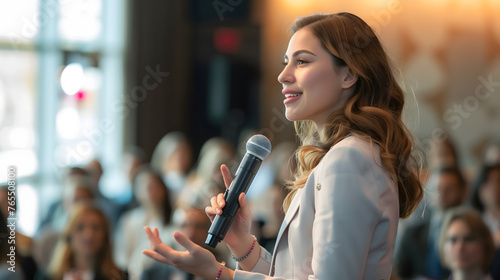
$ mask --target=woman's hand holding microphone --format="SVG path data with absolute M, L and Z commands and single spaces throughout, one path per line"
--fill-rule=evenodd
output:
M 249 206 L 244 193 L 241 193 L 238 199 L 240 207 L 235 217 L 233 222 L 225 236 L 224 241 L 229 247 L 232 253 L 235 258 L 242 258 L 248 254 L 252 247 L 254 248 L 251 254 L 239 263 L 240 267 L 244 270 L 252 270 L 256 263 L 260 254 L 260 246 L 253 246 L 255 240 L 251 235 L 251 230 L 252 220 Z M 212 223 L 216 215 L 222 215 L 222 210 L 226 204 L 223 193 L 219 193 L 218 195 L 211 198 L 211 206 L 207 206 L 205 210 Z M 226 188 L 229 189 L 232 179 L 229 169 L 226 165 L 222 165 L 221 170 Z
M 143 250 L 144 254 L 158 261 L 175 267 L 206 279 L 210 279 L 220 273 L 220 279 L 232 279 L 234 272 L 226 268 L 222 269 L 221 265 L 215 258 L 211 252 L 193 243 L 190 239 L 180 232 L 174 232 L 174 239 L 188 251 L 181 252 L 177 251 L 162 243 L 157 228 L 152 229 L 144 227 L 150 243 L 151 250 Z M 225 236 L 224 240 L 229 247 L 235 258 L 247 257 L 239 263 L 241 269 L 249 271 L 253 269 L 260 255 L 260 246 L 254 244 L 255 240 L 250 233 L 252 221 L 249 206 L 244 193 L 240 193 L 239 200 L 240 208 L 237 213 L 234 220 Z M 220 215 L 226 203 L 224 199 L 224 194 L 221 193 L 211 198 L 211 205 L 205 208 L 206 213 L 212 222 L 216 215 Z M 222 165 L 221 170 L 226 188 L 229 188 L 232 181 L 229 169 L 226 165 Z

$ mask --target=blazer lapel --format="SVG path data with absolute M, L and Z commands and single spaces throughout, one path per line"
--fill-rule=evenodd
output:
M 301 196 L 302 190 L 303 189 L 299 189 L 295 195 L 286 214 L 282 223 L 278 234 L 273 252 L 271 264 L 271 271 L 274 266 L 274 265 L 277 249 L 279 245 L 281 238 L 291 221 L 294 217 L 299 208 L 300 194 Z

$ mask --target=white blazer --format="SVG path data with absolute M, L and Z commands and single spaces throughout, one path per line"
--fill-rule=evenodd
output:
M 298 190 L 287 212 L 278 235 L 273 256 L 262 247 L 260 258 L 251 272 L 236 270 L 233 279 L 252 279 L 256 280 L 271 279 L 314 279 L 353 280 L 360 279 L 389 280 L 391 275 L 395 241 L 399 215 L 399 206 L 397 186 L 381 163 L 378 146 L 350 135 L 332 147 L 310 175 L 303 189 Z

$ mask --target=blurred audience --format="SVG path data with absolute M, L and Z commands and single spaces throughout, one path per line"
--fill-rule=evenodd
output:
M 138 170 L 143 164 L 146 164 L 146 156 L 143 150 L 138 147 L 130 147 L 125 151 L 123 156 L 124 160 L 122 168 L 122 178 L 121 182 L 122 186 L 122 189 L 126 190 L 117 200 L 120 205 L 120 215 L 126 211 L 135 208 L 138 204 L 136 198 L 133 194 L 133 181 Z
M 62 231 L 67 222 L 68 212 L 75 203 L 86 200 L 88 201 L 93 200 L 95 196 L 93 190 L 90 175 L 87 170 L 79 167 L 72 167 L 67 170 L 63 177 L 62 182 L 61 198 L 53 203 L 50 207 L 45 217 L 39 225 L 39 232 L 49 229 L 57 231 Z
M 226 190 L 219 167 L 225 163 L 234 175 L 240 162 L 236 157 L 236 149 L 224 138 L 213 138 L 206 141 L 200 151 L 195 167 L 191 171 L 192 151 L 186 137 L 177 131 L 163 136 L 154 151 L 150 167 L 146 163 L 146 154 L 139 148 L 127 149 L 124 154 L 122 189 L 130 190 L 114 202 L 100 193 L 99 183 L 104 171 L 96 158 L 83 167 L 71 167 L 63 177 L 61 199 L 52 204 L 41 223 L 34 241 L 20 233 L 16 233 L 16 264 L 22 272 L 14 278 L 7 278 L 0 272 L 1 279 L 33 279 L 38 266 L 38 279 L 198 279 L 192 275 L 154 261 L 142 254 L 142 250 L 148 247 L 148 241 L 143 232 L 143 226 L 158 227 L 163 243 L 182 250 L 172 237 L 175 230 L 181 231 L 197 244 L 209 250 L 220 260 L 225 260 L 228 266 L 234 268 L 236 264 L 232 259 L 226 246 L 218 246 L 214 249 L 204 245 L 211 222 L 203 211 L 212 196 Z M 459 208 L 467 198 L 468 190 L 454 145 L 449 137 L 434 142 L 434 152 L 428 155 L 430 174 L 425 176 L 427 186 L 425 198 L 411 218 L 401 221 L 395 250 L 393 279 L 477 279 L 500 279 L 500 251 L 494 248 L 500 248 L 500 146 L 492 144 L 485 149 L 484 163 L 473 185 L 470 202 L 481 214 Z M 285 142 L 278 145 L 263 163 L 248 195 L 254 221 L 252 230 L 262 246 L 272 251 L 284 216 L 282 202 L 287 193 L 286 184 L 292 179 L 294 143 Z M 0 213 L 4 219 L 8 214 L 7 208 L 8 196 L 6 186 L 0 189 Z M 2 238 L 0 243 L 2 266 L 6 270 L 8 248 Z M 244 154 L 243 144 L 239 151 Z
M 185 184 L 186 177 L 191 167 L 192 161 L 192 149 L 186 137 L 181 132 L 170 132 L 161 139 L 157 145 L 152 155 L 151 164 L 152 169 L 159 173 L 165 184 L 169 188 L 171 195 L 171 204 L 175 205 L 177 199 Z
M 452 272 L 448 279 L 459 280 L 480 280 L 493 279 L 488 274 L 495 252 L 492 238 L 488 229 L 482 220 L 480 214 L 466 208 L 454 209 L 448 213 L 444 222 L 441 235 L 439 248 L 441 257 L 444 263 Z
M 220 170 L 221 164 L 226 164 L 234 172 L 240 163 L 234 160 L 235 153 L 235 149 L 226 139 L 220 138 L 211 138 L 205 142 L 201 149 L 197 162 L 191 173 L 189 174 L 186 185 L 181 194 L 177 206 L 183 208 L 187 208 L 193 205 L 199 208 L 203 208 L 209 205 L 209 201 L 212 196 L 225 191 L 225 187 Z
M 398 231 L 404 231 L 407 227 L 417 223 L 419 223 L 430 218 L 429 212 L 429 208 L 435 201 L 437 193 L 437 189 L 438 172 L 434 171 L 444 168 L 456 168 L 462 171 L 459 158 L 454 143 L 449 135 L 444 134 L 441 138 L 435 139 L 431 142 L 432 147 L 422 160 L 421 164 L 423 168 L 421 171 L 420 176 L 422 183 L 426 186 L 423 199 L 409 218 L 400 220 L 398 227 Z M 399 234 L 395 243 L 399 243 L 401 239 Z
M 163 242 L 168 245 L 172 245 L 174 242 L 172 235 L 175 229 L 171 224 L 171 221 L 173 209 L 170 203 L 169 197 L 170 193 L 159 174 L 154 171 L 148 166 L 144 165 L 139 168 L 134 179 L 133 184 L 134 194 L 138 202 L 138 207 L 124 213 L 120 219 L 115 236 L 116 245 L 114 251 L 115 260 L 120 267 L 128 271 L 132 279 L 136 279 L 142 272 L 145 269 L 154 262 L 142 254 L 142 250 L 148 247 L 148 241 L 144 234 L 143 226 L 157 227 L 161 233 Z
M 111 224 L 111 228 L 114 229 L 118 219 L 120 211 L 119 205 L 111 199 L 103 195 L 100 189 L 100 181 L 102 177 L 103 173 L 103 169 L 101 164 L 98 159 L 92 159 L 84 168 L 88 172 L 91 182 L 90 186 L 94 195 L 94 204 L 101 210 L 105 213 L 109 220 Z
M 482 213 L 483 220 L 491 231 L 496 247 L 500 247 L 500 163 L 491 165 L 485 164 L 479 173 L 478 178 L 476 181 L 471 198 L 471 205 Z
M 433 141 L 434 149 L 428 154 L 429 158 L 429 170 L 433 170 L 438 168 L 449 167 L 454 167 L 459 168 L 460 166 L 459 162 L 459 158 L 455 144 L 452 140 L 449 135 L 443 135 L 440 139 L 436 139 Z
M 80 203 L 72 209 L 69 221 L 59 241 L 56 249 L 51 259 L 49 267 L 41 279 L 62 280 L 87 280 L 110 279 L 128 279 L 128 275 L 117 267 L 112 258 L 112 254 L 111 233 L 109 223 L 102 211 L 88 203 Z
M 46 216 L 42 221 L 35 239 L 33 249 L 33 255 L 38 265 L 41 269 L 45 269 L 49 260 L 46 256 L 51 256 L 55 248 L 61 233 L 66 226 L 69 218 L 69 214 L 76 203 L 83 202 L 92 202 L 94 197 L 88 172 L 84 169 L 75 167 L 68 169 L 63 179 L 62 186 L 62 198 L 52 204 Z
M 444 167 L 435 171 L 435 174 L 431 175 L 437 178 L 435 187 L 437 191 L 427 211 L 427 218 L 423 219 L 419 222 L 400 230 L 399 234 L 401 239 L 396 245 L 395 252 L 395 264 L 394 262 L 395 273 L 403 279 L 411 279 L 415 277 L 422 276 L 429 277 L 433 279 L 442 279 L 450 273 L 442 266 L 439 256 L 438 245 L 444 214 L 451 208 L 461 205 L 467 194 L 465 181 L 460 171 L 455 167 Z

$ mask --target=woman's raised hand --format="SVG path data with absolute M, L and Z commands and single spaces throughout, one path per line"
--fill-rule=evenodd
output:
M 252 220 L 249 206 L 244 193 L 240 193 L 239 200 L 240 207 L 230 228 L 225 236 L 224 240 L 233 252 L 239 251 L 237 246 L 239 245 L 248 243 L 249 238 L 251 239 L 250 233 Z M 210 199 L 211 205 L 205 208 L 206 213 L 212 222 L 216 215 L 221 215 L 226 202 L 225 201 L 223 192 L 218 194 Z M 225 164 L 221 165 L 221 170 L 226 188 L 229 189 L 232 179 L 230 172 L 227 166 Z

